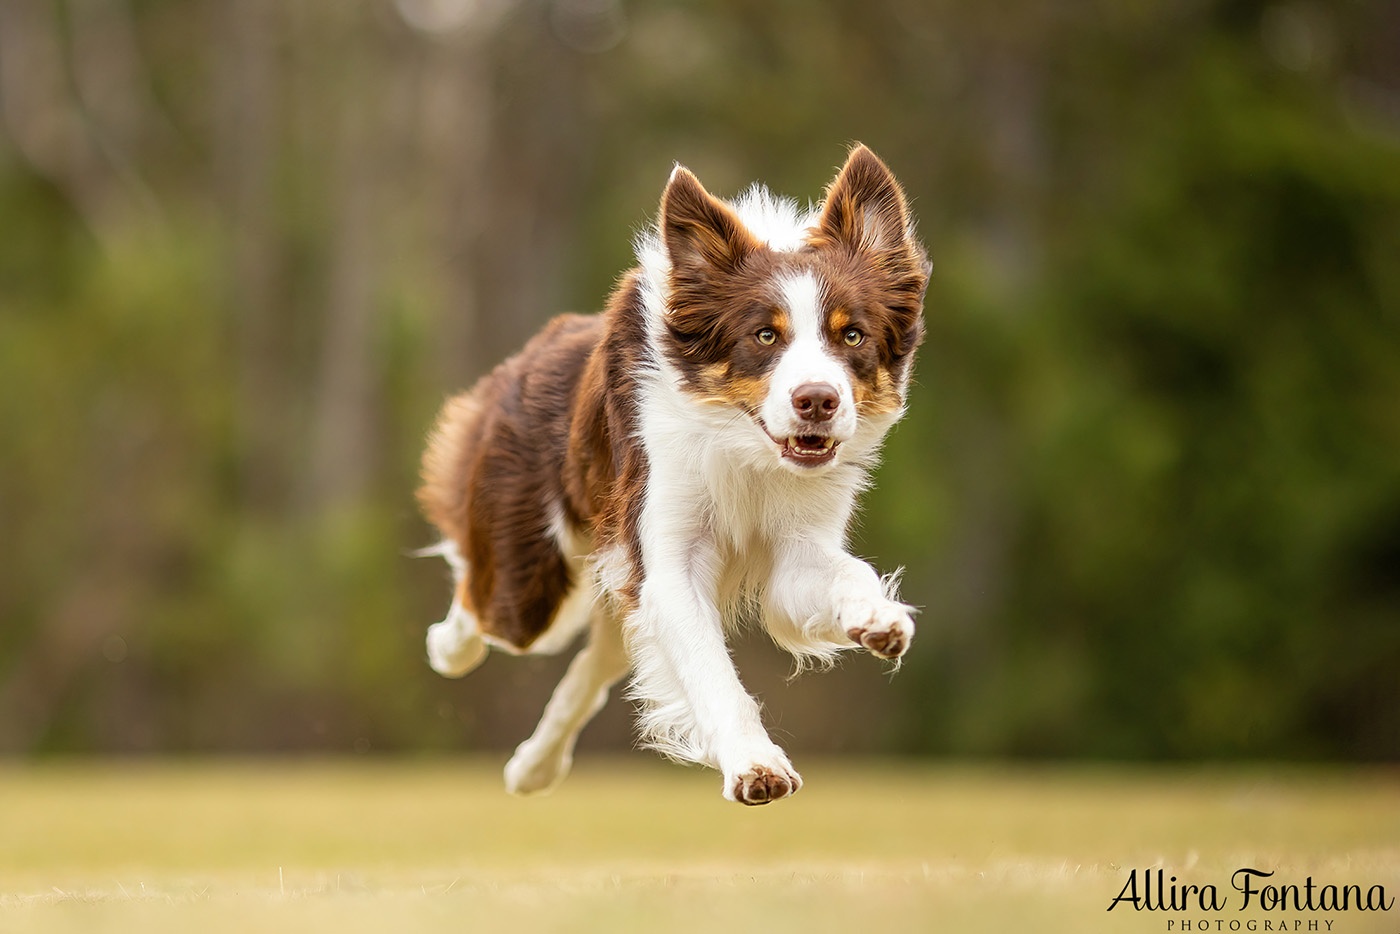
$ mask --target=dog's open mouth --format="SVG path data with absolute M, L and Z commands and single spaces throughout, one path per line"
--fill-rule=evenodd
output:
M 834 460 L 841 442 L 830 436 L 817 434 L 795 435 L 780 439 L 772 434 L 760 418 L 755 417 L 755 421 L 760 429 L 779 449 L 781 457 L 785 460 L 806 467 L 815 467 L 827 464 Z
M 798 435 L 785 439 L 782 448 L 782 457 L 805 466 L 818 466 L 829 462 L 834 459 L 839 443 L 830 437 L 817 435 Z

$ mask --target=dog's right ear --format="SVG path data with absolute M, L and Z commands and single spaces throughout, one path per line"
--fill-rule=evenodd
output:
M 725 271 L 736 271 L 760 244 L 746 228 L 731 209 L 708 193 L 694 175 L 683 166 L 676 165 L 662 197 L 659 227 L 673 269 L 703 264 Z

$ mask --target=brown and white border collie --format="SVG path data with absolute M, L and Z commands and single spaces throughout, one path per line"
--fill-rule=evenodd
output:
M 427 631 L 427 658 L 438 673 L 459 677 L 481 663 L 489 646 L 513 653 L 562 651 L 586 627 L 590 634 L 548 703 L 537 729 L 506 764 L 505 785 L 516 794 L 547 790 L 568 774 L 577 733 L 605 702 L 609 688 L 631 670 L 643 741 L 668 755 L 719 769 L 725 798 L 756 806 L 793 794 L 803 781 L 762 725 L 759 706 L 743 687 L 727 652 L 726 633 L 746 620 L 759 620 L 777 644 L 804 661 L 823 661 L 851 647 L 896 660 L 910 647 L 915 625 L 894 584 L 845 551 L 847 525 L 886 432 L 903 413 L 914 353 L 923 333 L 922 306 L 929 267 L 895 176 L 869 149 L 857 145 L 816 209 L 806 212 L 757 185 L 731 203 L 714 198 L 683 166 L 675 168 L 663 193 L 657 226 L 636 239 L 637 267 L 623 275 L 602 315 L 557 317 L 520 352 L 442 409 L 424 456 L 420 505 L 444 537 L 436 549 L 452 566 L 457 586 L 449 614 Z

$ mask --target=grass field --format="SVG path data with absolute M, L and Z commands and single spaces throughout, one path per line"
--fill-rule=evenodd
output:
M 0 934 L 24 932 L 505 931 L 746 931 L 1154 932 L 1182 930 L 1183 920 L 1221 930 L 1277 930 L 1285 923 L 1349 934 L 1400 933 L 1400 903 L 1386 911 L 1240 911 L 1229 876 L 1244 865 L 1275 872 L 1274 881 L 1385 885 L 1387 899 L 1400 895 L 1400 777 L 1394 770 L 995 768 L 822 761 L 802 763 L 807 787 L 793 800 L 754 810 L 721 801 L 717 775 L 637 758 L 584 762 L 554 795 L 521 801 L 503 793 L 496 764 L 468 761 L 89 763 L 0 766 Z M 1220 912 L 1105 910 L 1134 871 L 1160 868 L 1183 883 L 1214 884 L 1229 900 Z

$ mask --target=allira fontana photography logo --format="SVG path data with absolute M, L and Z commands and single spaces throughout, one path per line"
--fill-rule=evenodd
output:
M 1335 924 L 1343 913 L 1390 912 L 1396 903 L 1383 884 L 1319 882 L 1310 875 L 1302 883 L 1275 879 L 1275 872 L 1246 867 L 1236 869 L 1225 884 L 1186 882 L 1162 869 L 1131 870 L 1119 893 L 1108 903 L 1107 910 L 1162 913 L 1164 930 L 1174 932 L 1250 932 L 1341 931 Z

